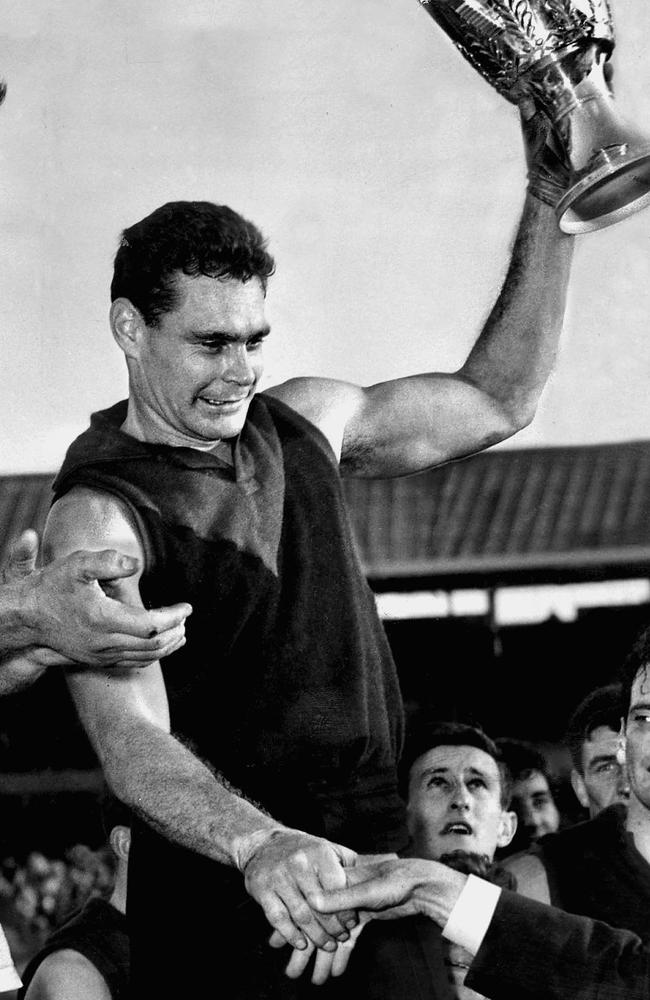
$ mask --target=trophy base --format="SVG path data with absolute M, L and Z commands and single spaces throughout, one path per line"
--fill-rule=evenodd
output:
M 600 149 L 591 167 L 564 195 L 557 205 L 555 211 L 560 229 L 565 233 L 578 234 L 590 232 L 613 225 L 650 205 L 650 142 L 643 147 L 635 146 L 632 150 L 625 143 Z

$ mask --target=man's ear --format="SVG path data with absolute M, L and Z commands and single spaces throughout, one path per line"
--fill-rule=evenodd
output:
M 587 810 L 589 807 L 589 799 L 586 787 L 582 775 L 574 768 L 571 769 L 570 779 L 573 790 L 581 806 Z
M 127 861 L 129 854 L 131 838 L 130 828 L 123 825 L 116 825 L 111 830 L 109 839 L 112 850 L 120 860 Z
M 112 301 L 109 315 L 111 328 L 114 338 L 126 356 L 130 358 L 137 358 L 143 334 L 146 328 L 142 315 L 129 299 L 121 297 Z
M 516 812 L 503 810 L 501 816 L 497 838 L 497 847 L 502 848 L 508 846 L 513 839 L 516 832 L 518 822 Z

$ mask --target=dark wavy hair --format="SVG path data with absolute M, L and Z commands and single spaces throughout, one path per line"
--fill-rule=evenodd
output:
M 110 300 L 126 297 L 141 313 L 147 325 L 155 327 L 161 315 L 173 309 L 178 301 L 174 278 L 180 272 L 192 277 L 202 275 L 246 281 L 258 277 L 265 291 L 268 279 L 275 271 L 275 262 L 266 249 L 266 241 L 256 226 L 228 207 L 201 201 L 179 201 L 166 203 L 146 217 L 123 231 L 119 248 L 115 258 Z
M 504 809 L 508 808 L 511 796 L 511 783 L 510 776 L 497 746 L 483 730 L 480 726 L 453 721 L 429 720 L 426 715 L 421 718 L 412 719 L 409 724 L 403 753 L 400 762 L 400 784 L 404 795 L 407 795 L 410 771 L 414 763 L 427 752 L 439 746 L 470 746 L 478 748 L 494 759 L 499 771 L 501 804 Z
M 610 684 L 593 690 L 578 704 L 568 723 L 565 741 L 570 753 L 574 768 L 582 775 L 583 765 L 582 755 L 583 745 L 597 728 L 604 726 L 618 733 L 622 717 L 628 713 L 623 704 L 621 684 Z

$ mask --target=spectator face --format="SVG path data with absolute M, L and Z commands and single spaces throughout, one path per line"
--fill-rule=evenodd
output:
M 512 796 L 512 806 L 517 815 L 519 826 L 530 841 L 534 841 L 547 834 L 558 830 L 560 822 L 559 813 L 556 806 L 546 777 L 540 771 L 533 771 L 526 777 L 522 777 L 513 783 Z
M 577 797 L 583 807 L 588 809 L 592 818 L 605 808 L 615 803 L 627 804 L 629 800 L 629 783 L 625 766 L 618 758 L 617 754 L 620 738 L 618 734 L 608 726 L 602 725 L 593 730 L 583 744 L 581 753 L 582 773 L 572 770 L 571 781 Z
M 417 856 L 434 860 L 444 854 L 459 850 L 487 855 L 491 860 L 497 847 L 506 846 L 513 837 L 516 824 L 514 815 L 504 810 L 501 804 L 501 782 L 497 762 L 488 754 L 474 746 L 436 746 L 415 761 L 410 772 L 407 815 L 413 850 Z
M 639 803 L 646 809 L 650 809 L 650 668 L 647 664 L 636 676 L 632 688 L 626 730 L 625 752 L 631 793 L 630 806 L 635 806 Z

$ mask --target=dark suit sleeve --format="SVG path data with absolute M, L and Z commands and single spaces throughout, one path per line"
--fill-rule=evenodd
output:
M 501 894 L 490 926 L 466 980 L 466 985 L 494 1000 L 503 1000 L 516 996 L 523 1000 L 650 1000 L 650 951 L 637 936 L 626 930 L 614 929 L 601 922 L 573 915 L 504 890 Z

